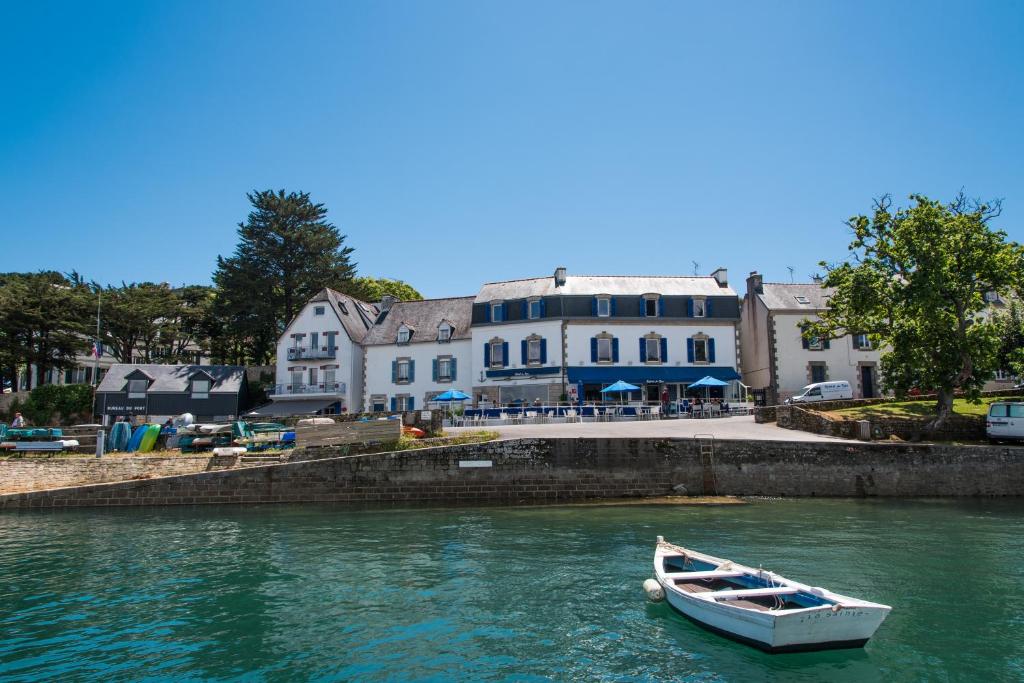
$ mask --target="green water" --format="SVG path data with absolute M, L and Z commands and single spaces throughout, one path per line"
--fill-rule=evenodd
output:
M 1024 670 L 1024 501 L 847 501 L 801 500 L 722 507 L 657 506 L 371 510 L 304 506 L 213 507 L 11 513 L 0 514 L 0 680 L 245 680 L 414 680 L 961 681 L 1022 680 Z M 650 576 L 654 537 L 660 533 L 673 541 L 894 607 L 892 614 L 864 650 L 770 656 L 700 630 L 662 604 L 645 603 L 640 583 Z

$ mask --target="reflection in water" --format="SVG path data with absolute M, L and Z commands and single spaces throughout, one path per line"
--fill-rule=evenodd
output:
M 658 506 L 379 510 L 302 506 L 164 508 L 0 514 L 0 679 L 126 680 L 191 678 L 208 680 L 577 679 L 821 680 L 1016 679 L 1024 675 L 1019 599 L 1024 575 L 1024 504 L 1016 501 L 847 501 L 805 500 L 722 507 Z M 650 575 L 654 539 L 659 533 L 674 541 L 818 585 L 893 605 L 895 610 L 865 650 L 771 656 L 696 628 L 664 604 L 646 604 L 639 586 Z

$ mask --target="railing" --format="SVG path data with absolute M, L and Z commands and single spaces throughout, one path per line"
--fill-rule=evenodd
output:
M 346 391 L 346 385 L 342 382 L 327 382 L 329 383 L 306 384 L 278 384 L 273 387 L 269 394 L 273 396 L 288 396 L 314 394 L 344 394 Z
M 336 356 L 337 347 L 291 347 L 287 349 L 287 360 L 318 359 L 334 359 Z

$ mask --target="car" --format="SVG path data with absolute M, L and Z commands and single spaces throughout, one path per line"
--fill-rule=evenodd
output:
M 824 401 L 853 399 L 853 393 L 849 381 L 832 381 L 815 383 L 805 386 L 801 393 L 786 400 L 786 404 L 806 403 Z
M 1024 402 L 1018 401 L 997 401 L 990 404 L 986 419 L 986 434 L 990 441 L 1011 440 L 1017 440 L 1024 439 Z

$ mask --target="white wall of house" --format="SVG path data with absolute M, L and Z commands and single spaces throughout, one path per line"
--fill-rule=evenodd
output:
M 453 389 L 472 395 L 472 349 L 470 339 L 457 339 L 446 343 L 434 341 L 404 344 L 370 345 L 365 347 L 365 382 L 362 403 L 366 411 L 373 411 L 373 399 L 376 395 L 386 397 L 385 410 L 390 410 L 392 398 L 403 394 L 414 398 L 413 409 L 420 409 L 426 406 L 427 396 Z M 433 381 L 433 362 L 441 356 L 450 356 L 455 359 L 455 377 L 452 382 Z M 412 382 L 393 383 L 392 363 L 400 359 L 410 359 L 413 363 Z
M 646 364 L 640 354 L 640 339 L 651 333 L 667 338 L 667 357 L 662 364 L 670 366 L 687 366 L 710 365 L 718 367 L 737 367 L 735 323 L 731 321 L 715 322 L 708 320 L 693 324 L 658 324 L 647 321 L 640 323 L 613 322 L 609 321 L 597 324 L 569 323 L 567 330 L 567 365 L 576 367 L 599 365 L 591 361 L 591 338 L 603 333 L 611 334 L 619 340 L 619 365 L 634 366 Z M 715 340 L 715 361 L 702 364 L 688 362 L 687 339 L 699 334 Z
M 345 391 L 336 394 L 342 399 L 345 410 L 350 411 L 362 404 L 362 350 L 349 337 L 328 301 L 308 302 L 277 343 L 276 385 L 292 385 L 293 372 L 301 373 L 302 384 L 325 383 L 333 370 L 336 382 L 345 383 Z M 337 350 L 334 358 L 289 360 L 288 349 L 296 345 L 295 334 L 303 334 L 297 345 L 309 348 L 313 333 L 317 333 L 317 344 L 321 349 L 328 344 L 327 332 L 335 332 L 335 344 Z M 316 315 L 316 307 L 323 307 L 323 315 Z
M 800 325 L 805 319 L 816 320 L 817 316 L 807 313 L 775 313 L 773 317 L 774 324 L 778 391 L 778 399 L 782 401 L 794 395 L 811 382 L 811 364 L 825 363 L 825 379 L 829 381 L 849 381 L 856 399 L 864 396 L 861 369 L 863 365 L 873 366 L 874 396 L 882 395 L 878 383 L 880 376 L 878 368 L 880 353 L 877 349 L 855 349 L 852 336 L 831 340 L 827 349 L 813 350 L 803 348 Z
M 532 320 L 522 322 L 493 325 L 473 326 L 472 331 L 472 358 L 473 376 L 476 384 L 480 384 L 480 374 L 488 369 L 484 364 L 484 346 L 494 338 L 498 338 L 508 343 L 509 355 L 508 364 L 505 369 L 513 370 L 528 367 L 522 361 L 522 341 L 534 335 L 538 336 L 546 340 L 547 356 L 545 366 L 561 366 L 561 322 L 557 320 Z M 560 374 L 550 376 L 540 376 L 521 381 L 532 383 L 561 383 Z

